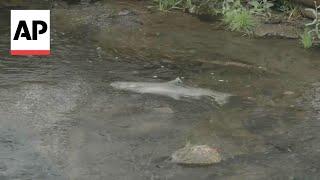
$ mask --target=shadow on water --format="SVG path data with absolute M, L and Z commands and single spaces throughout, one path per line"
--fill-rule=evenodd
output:
M 291 131 L 304 129 L 310 112 L 298 106 L 296 102 L 314 81 L 318 80 L 320 62 L 317 60 L 320 54 L 317 50 L 306 51 L 300 48 L 295 40 L 259 39 L 242 37 L 238 34 L 222 31 L 218 24 L 202 22 L 195 17 L 175 12 L 165 14 L 146 10 L 144 2 L 130 2 L 126 1 L 112 2 L 105 1 L 83 4 L 78 1 L 68 1 L 68 7 L 57 5 L 52 10 L 52 55 L 48 57 L 13 57 L 8 55 L 9 44 L 8 21 L 8 14 L 0 11 L 0 52 L 2 56 L 0 62 L 0 101 L 1 127 L 0 132 L 4 138 L 0 142 L 4 153 L 0 155 L 1 159 L 10 154 L 14 154 L 0 163 L 0 170 L 6 179 L 106 179 L 271 179 L 282 179 L 306 177 L 317 177 L 317 162 L 309 161 L 311 157 L 318 157 L 312 148 L 308 149 L 309 155 L 303 153 L 303 148 L 291 140 L 298 136 Z M 180 100 L 154 95 L 132 93 L 112 89 L 109 84 L 114 81 L 134 81 L 161 82 L 174 79 L 180 76 L 187 85 L 231 93 L 235 95 L 226 106 L 218 107 L 208 98 L 197 100 L 186 98 Z M 188 168 L 170 163 L 167 159 L 175 150 L 184 146 L 188 142 L 195 144 L 207 144 L 221 149 L 224 161 L 213 166 Z

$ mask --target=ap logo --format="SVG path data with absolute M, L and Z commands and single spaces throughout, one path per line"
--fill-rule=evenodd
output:
M 11 55 L 50 55 L 50 10 L 11 10 Z

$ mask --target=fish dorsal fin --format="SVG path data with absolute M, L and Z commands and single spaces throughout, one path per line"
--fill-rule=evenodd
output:
M 178 85 L 182 85 L 183 84 L 182 80 L 178 77 L 176 79 L 168 82 L 169 84 Z

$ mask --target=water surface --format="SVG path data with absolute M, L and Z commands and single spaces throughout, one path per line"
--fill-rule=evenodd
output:
M 147 10 L 145 2 L 120 1 L 115 3 L 104 1 L 88 3 L 74 2 L 50 4 L 36 2 L 28 4 L 14 4 L 21 9 L 52 7 L 52 55 L 48 57 L 13 57 L 9 55 L 9 10 L 13 7 L 0 7 L 0 113 L 1 117 L 0 162 L 1 176 L 5 179 L 177 179 L 267 179 L 312 178 L 319 177 L 319 163 L 315 162 L 317 145 L 294 143 L 290 139 L 288 134 L 306 127 L 305 131 L 314 132 L 316 127 L 308 127 L 308 119 L 312 119 L 309 110 L 297 105 L 297 101 L 318 79 L 320 61 L 318 49 L 303 50 L 295 40 L 256 39 L 225 31 L 219 22 L 202 22 L 196 17 L 177 12 L 163 13 Z M 188 86 L 199 87 L 234 94 L 229 103 L 220 108 L 208 98 L 198 100 L 186 98 L 176 100 L 162 96 L 132 93 L 113 89 L 109 84 L 115 81 L 164 82 L 181 76 Z M 170 163 L 169 156 L 176 150 L 184 146 L 188 142 L 195 144 L 205 144 L 220 148 L 224 159 L 221 163 L 207 167 L 185 167 Z M 222 62 L 236 62 L 251 67 L 227 66 Z M 302 134 L 301 138 L 308 139 L 311 134 Z M 303 146 L 310 152 L 304 155 Z

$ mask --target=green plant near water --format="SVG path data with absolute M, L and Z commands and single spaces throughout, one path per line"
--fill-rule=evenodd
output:
M 265 16 L 271 16 L 270 9 L 274 4 L 270 2 L 267 1 L 269 0 L 262 0 L 260 1 L 256 0 L 252 0 L 247 3 L 251 6 L 250 12 L 253 14 Z
M 315 1 L 315 7 L 314 9 L 308 8 L 305 10 L 312 13 L 314 17 L 314 20 L 310 23 L 305 24 L 306 28 L 306 29 L 302 35 L 300 35 L 301 39 L 300 40 L 304 48 L 310 48 L 314 44 L 314 40 L 320 40 L 320 28 L 319 30 L 320 22 L 320 18 L 319 20 L 320 13 L 318 12 L 320 8 L 320 5 L 317 5 Z
M 161 11 L 167 11 L 175 8 L 179 8 L 179 6 L 182 2 L 182 0 L 155 0 L 158 4 L 160 12 Z
M 300 11 L 301 7 L 299 6 L 302 6 L 293 1 L 295 0 L 279 0 L 274 3 L 274 7 L 275 9 L 284 13 L 287 15 L 288 15 L 288 19 L 289 21 L 292 17 L 296 17 L 300 16 L 301 12 Z
M 238 11 L 231 11 L 226 13 L 224 21 L 228 23 L 229 28 L 233 31 L 246 32 L 244 33 L 251 34 L 256 24 L 254 19 L 250 12 L 246 10 L 242 10 Z
M 201 14 L 212 15 L 216 15 L 220 13 L 223 0 L 153 0 L 157 5 L 157 6 L 160 11 L 171 11 L 169 10 L 176 9 L 183 10 L 190 13 L 199 15 Z
M 311 23 L 307 23 L 305 26 L 310 29 L 312 29 L 308 32 L 312 35 L 316 36 L 316 38 L 320 39 L 320 28 L 319 30 L 320 22 L 320 17 L 319 19 L 320 13 L 318 12 L 320 8 L 320 5 L 317 5 L 315 1 L 315 7 L 314 9 L 308 8 L 306 8 L 306 11 L 308 11 L 312 13 L 314 17 L 314 19 Z
M 301 36 L 300 34 L 301 39 L 300 40 L 302 44 L 305 49 L 311 48 L 313 44 L 313 39 L 311 33 L 310 33 L 307 31 L 305 31 Z
M 243 32 L 247 34 L 251 34 L 256 25 L 256 22 L 250 11 L 245 8 L 241 5 L 240 1 L 225 0 L 223 7 L 223 20 L 228 26 L 232 31 L 236 31 Z
M 224 14 L 228 13 L 226 12 L 235 11 L 243 8 L 243 6 L 241 4 L 240 0 L 224 0 L 222 4 L 222 9 L 221 13 Z
M 184 6 L 189 9 L 193 8 L 194 6 L 192 0 L 186 0 Z

